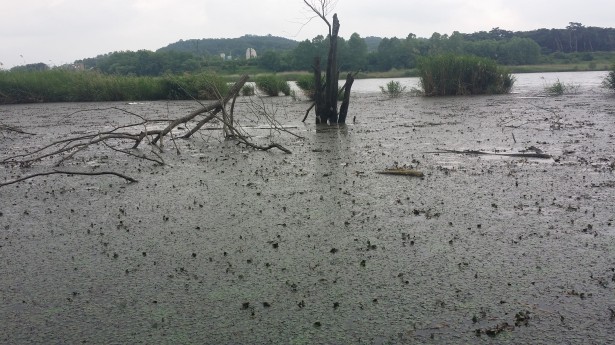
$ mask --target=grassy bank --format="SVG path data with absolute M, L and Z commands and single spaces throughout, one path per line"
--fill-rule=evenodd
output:
M 608 70 L 609 64 L 606 62 L 602 64 L 597 64 L 593 65 L 592 63 L 585 62 L 581 63 L 562 63 L 550 64 L 530 65 L 512 66 L 508 66 L 512 73 L 529 73 L 552 72 L 565 72 L 588 71 L 604 71 Z
M 221 77 L 211 74 L 205 74 L 178 76 L 152 77 L 142 77 L 112 76 L 90 71 L 79 72 L 57 69 L 44 71 L 26 72 L 0 72 L 0 104 L 51 102 L 80 102 L 103 101 L 136 101 L 170 99 L 216 99 L 216 90 L 223 94 L 228 90 L 228 85 Z

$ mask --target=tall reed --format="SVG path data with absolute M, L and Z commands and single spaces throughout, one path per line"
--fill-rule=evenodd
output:
M 509 93 L 514 83 L 514 79 L 507 70 L 497 65 L 496 61 L 486 58 L 482 58 L 474 56 L 462 56 L 450 54 L 430 57 L 425 57 L 419 60 L 418 69 L 420 81 L 421 85 L 426 96 L 466 95 L 487 94 L 496 94 Z
M 291 90 L 288 82 L 281 78 L 276 75 L 260 75 L 255 78 L 255 84 L 258 90 L 269 96 L 278 96 L 280 92 L 286 96 L 290 95 Z
M 602 83 L 604 87 L 613 90 L 615 90 L 615 63 L 613 63 L 611 67 L 611 70 L 605 78 Z
M 315 96 L 316 90 L 315 78 L 313 74 L 307 74 L 305 75 L 301 75 L 297 77 L 296 84 L 298 87 L 309 100 L 314 100 Z

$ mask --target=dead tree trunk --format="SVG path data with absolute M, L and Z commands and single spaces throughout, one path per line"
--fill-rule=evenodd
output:
M 337 15 L 334 13 L 332 31 L 330 37 L 330 48 L 329 48 L 326 74 L 325 97 L 325 113 L 330 124 L 337 123 L 338 121 L 337 107 L 338 93 L 338 68 L 337 59 L 338 35 L 340 26 Z
M 314 88 L 315 86 L 314 95 L 314 104 L 315 108 L 316 120 L 316 124 L 327 123 L 328 116 L 327 118 L 325 111 L 325 97 L 323 91 L 322 74 L 320 61 L 320 57 L 315 57 L 313 66 L 314 72 Z
M 350 100 L 350 96 L 352 85 L 354 81 L 354 77 L 351 73 L 347 73 L 346 81 L 344 87 L 344 94 L 342 103 L 340 107 L 338 122 L 339 123 L 345 123 L 349 106 Z
M 337 14 L 333 14 L 333 24 L 329 26 L 329 23 L 324 16 L 313 7 L 309 7 L 320 16 L 330 28 L 329 37 L 330 43 L 325 74 L 324 87 L 322 81 L 322 74 L 320 62 L 320 58 L 316 57 L 314 62 L 315 96 L 314 96 L 316 120 L 316 124 L 332 124 L 345 123 L 350 100 L 350 94 L 353 78 L 350 74 L 347 79 L 345 87 L 344 102 L 338 113 L 339 80 L 338 61 L 337 51 L 338 45 L 338 37 L 340 26 Z

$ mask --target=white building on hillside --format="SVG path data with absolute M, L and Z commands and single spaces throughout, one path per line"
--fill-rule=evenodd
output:
M 257 56 L 256 50 L 253 48 L 248 48 L 246 51 L 246 57 L 247 61 L 249 59 L 256 58 Z

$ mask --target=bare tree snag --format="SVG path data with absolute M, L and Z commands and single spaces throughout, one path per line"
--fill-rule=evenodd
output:
M 338 123 L 337 103 L 338 97 L 338 78 L 339 76 L 338 71 L 337 56 L 338 36 L 340 25 L 338 19 L 337 14 L 334 14 L 332 31 L 330 37 L 330 48 L 329 48 L 327 65 L 325 87 L 325 114 L 330 124 Z
M 329 48 L 325 73 L 324 91 L 321 88 L 321 70 L 319 58 L 315 58 L 314 66 L 315 92 L 315 107 L 316 123 L 332 124 L 345 123 L 347 115 L 350 99 L 350 92 L 352 81 L 348 84 L 348 80 L 353 78 L 347 78 L 347 83 L 345 102 L 343 106 L 343 113 L 338 111 L 339 78 L 337 49 L 338 47 L 338 37 L 340 26 L 337 14 L 333 14 L 333 21 L 331 24 L 327 18 L 327 16 L 335 4 L 336 0 L 303 0 L 306 6 L 318 17 L 324 21 L 328 28 Z
M 328 27 L 328 34 L 331 35 L 332 29 L 330 22 L 328 21 L 327 16 L 335 5 L 336 0 L 303 0 L 307 7 L 318 17 L 323 20 Z
M 344 94 L 342 103 L 340 107 L 339 116 L 339 120 L 338 118 L 339 123 L 345 123 L 349 106 L 351 89 L 354 81 L 354 76 L 350 73 L 348 73 L 347 76 L 345 84 L 343 88 L 344 90 Z
M 316 124 L 324 123 L 325 125 L 327 122 L 327 117 L 325 111 L 325 97 L 323 91 L 322 74 L 320 61 L 320 57 L 314 57 L 314 63 L 313 67 L 314 71 L 315 88 L 314 99 L 315 114 L 316 118 L 315 117 Z

